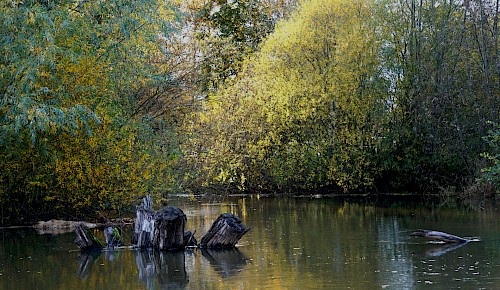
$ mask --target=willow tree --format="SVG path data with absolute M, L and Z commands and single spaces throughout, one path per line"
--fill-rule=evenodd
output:
M 385 83 L 379 76 L 377 54 L 379 44 L 376 39 L 377 31 L 372 20 L 372 4 L 366 1 L 315 0 L 302 3 L 290 19 L 279 24 L 276 29 L 261 46 L 260 52 L 247 63 L 243 72 L 227 89 L 209 99 L 195 126 L 199 135 L 192 139 L 191 147 L 194 164 L 205 174 L 207 184 L 266 190 L 287 190 L 316 189 L 326 186 L 338 188 L 346 191 L 370 187 L 379 172 L 374 155 L 379 142 L 379 130 L 384 118 L 385 102 L 382 97 Z

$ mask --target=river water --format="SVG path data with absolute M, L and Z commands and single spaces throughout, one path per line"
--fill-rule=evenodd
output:
M 220 213 L 229 212 L 239 216 L 244 224 L 252 228 L 240 241 L 236 250 L 216 251 L 203 251 L 193 248 L 182 252 L 157 253 L 130 249 L 122 249 L 90 255 L 81 254 L 74 242 L 74 234 L 40 234 L 31 229 L 0 229 L 0 289 L 500 289 L 500 213 L 493 210 L 473 211 L 441 208 L 435 205 L 425 207 L 363 204 L 327 198 L 261 198 L 255 197 L 228 197 L 221 199 L 179 197 L 171 200 L 169 204 L 180 207 L 188 217 L 186 230 L 195 230 L 198 241 Z M 409 232 L 418 229 L 432 229 L 467 237 L 479 237 L 482 242 L 473 242 L 457 247 L 429 243 L 421 238 L 409 237 Z M 131 227 L 122 229 L 125 241 L 130 241 Z

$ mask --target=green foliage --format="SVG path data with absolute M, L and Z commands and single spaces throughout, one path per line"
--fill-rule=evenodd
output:
M 496 123 L 490 123 L 493 125 L 493 129 L 488 130 L 488 135 L 483 138 L 486 142 L 491 148 L 491 152 L 485 152 L 480 155 L 490 161 L 492 165 L 481 170 L 484 174 L 484 178 L 488 181 L 492 183 L 498 188 L 500 188 L 500 124 Z
M 300 6 L 299 12 L 288 21 L 281 23 L 263 45 L 260 52 L 247 65 L 241 76 L 228 88 L 209 100 L 195 127 L 202 137 L 192 139 L 193 145 L 204 149 L 192 158 L 194 163 L 200 162 L 202 172 L 208 172 L 206 184 L 221 184 L 233 189 L 242 188 L 261 190 L 290 190 L 315 189 L 324 186 L 338 187 L 345 191 L 371 186 L 377 173 L 372 155 L 378 144 L 377 129 L 383 120 L 383 101 L 380 97 L 380 89 L 384 86 L 377 75 L 377 60 L 374 54 L 378 45 L 374 38 L 375 32 L 371 22 L 370 5 L 360 1 L 310 1 Z
M 385 139 L 387 152 L 384 168 L 386 179 L 394 188 L 405 188 L 409 190 L 434 190 L 439 187 L 455 186 L 459 188 L 474 177 L 478 157 L 484 145 L 481 138 L 486 132 L 486 120 L 494 120 L 498 118 L 499 75 L 497 69 L 499 56 L 496 14 L 485 8 L 486 1 L 472 1 L 467 5 L 452 1 L 445 2 L 408 0 L 399 2 L 387 1 L 377 13 L 380 18 L 382 34 L 386 42 L 382 51 L 383 62 L 392 90 L 388 92 L 391 96 L 391 116 Z
M 202 4 L 197 10 L 195 24 L 197 37 L 204 43 L 200 48 L 204 58 L 201 63 L 201 84 L 203 92 L 214 92 L 225 80 L 238 74 L 243 60 L 256 50 L 261 40 L 273 30 L 275 23 L 278 18 L 276 14 L 280 9 L 273 7 L 272 2 L 253 0 L 210 0 Z
M 378 187 L 382 190 L 400 190 L 431 191 L 450 186 L 462 188 L 475 178 L 479 155 L 483 150 L 487 127 L 486 120 L 498 120 L 500 77 L 497 69 L 500 58 L 497 13 L 482 0 L 466 5 L 457 2 L 415 1 L 353 1 L 325 0 L 303 2 L 290 19 L 279 23 L 273 33 L 268 36 L 258 51 L 243 67 L 242 71 L 229 86 L 210 97 L 192 124 L 193 137 L 187 145 L 192 166 L 197 169 L 201 184 L 233 189 L 267 190 L 276 191 L 314 190 L 331 187 L 347 191 Z
M 0 82 L 2 90 L 0 98 L 0 164 L 3 169 L 0 175 L 0 205 L 2 209 L 2 224 L 12 218 L 19 222 L 19 215 L 29 219 L 49 217 L 61 213 L 71 217 L 104 209 L 120 210 L 140 195 L 162 193 L 173 185 L 171 168 L 178 157 L 169 127 L 157 130 L 158 121 L 136 114 L 133 119 L 138 95 L 158 84 L 158 66 L 154 60 L 163 51 L 158 36 L 167 36 L 170 31 L 167 24 L 176 21 L 175 12 L 162 1 L 114 1 L 4 1 L 0 3 L 0 50 Z

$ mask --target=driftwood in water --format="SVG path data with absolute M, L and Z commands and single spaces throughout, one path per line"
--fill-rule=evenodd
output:
M 186 247 L 196 247 L 198 244 L 196 238 L 194 237 L 194 233 L 190 232 L 192 231 L 187 231 L 185 232 L 184 233 L 184 243 Z
M 247 228 L 241 223 L 241 219 L 234 215 L 229 213 L 225 213 L 220 215 L 216 221 L 212 225 L 208 233 L 204 235 L 201 239 L 200 244 L 200 248 L 230 248 L 235 246 L 242 236 L 248 232 L 252 228 Z
M 77 237 L 76 238 L 74 242 L 75 242 L 82 251 L 92 251 L 99 250 L 103 249 L 103 246 L 99 239 L 93 235 L 87 227 L 82 223 L 76 227 L 75 232 Z
M 446 243 L 466 243 L 471 241 L 471 239 L 469 239 L 442 232 L 430 230 L 418 230 L 416 231 L 411 233 L 410 236 L 415 236 L 427 238 L 427 239 L 435 241 L 440 241 Z

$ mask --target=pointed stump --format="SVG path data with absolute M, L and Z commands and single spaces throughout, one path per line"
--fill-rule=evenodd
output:
M 199 246 L 201 248 L 209 248 L 213 249 L 220 248 L 233 248 L 243 235 L 247 233 L 251 228 L 247 228 L 241 223 L 241 219 L 234 215 L 229 213 L 225 213 L 220 215 L 216 221 L 212 225 L 208 233 L 204 235 L 201 239 Z
M 140 248 L 148 248 L 152 247 L 153 234 L 154 226 L 154 212 L 152 208 L 152 200 L 151 196 L 146 196 L 141 204 L 137 206 L 136 213 L 136 219 L 134 229 L 134 234 L 132 238 L 132 244 Z

